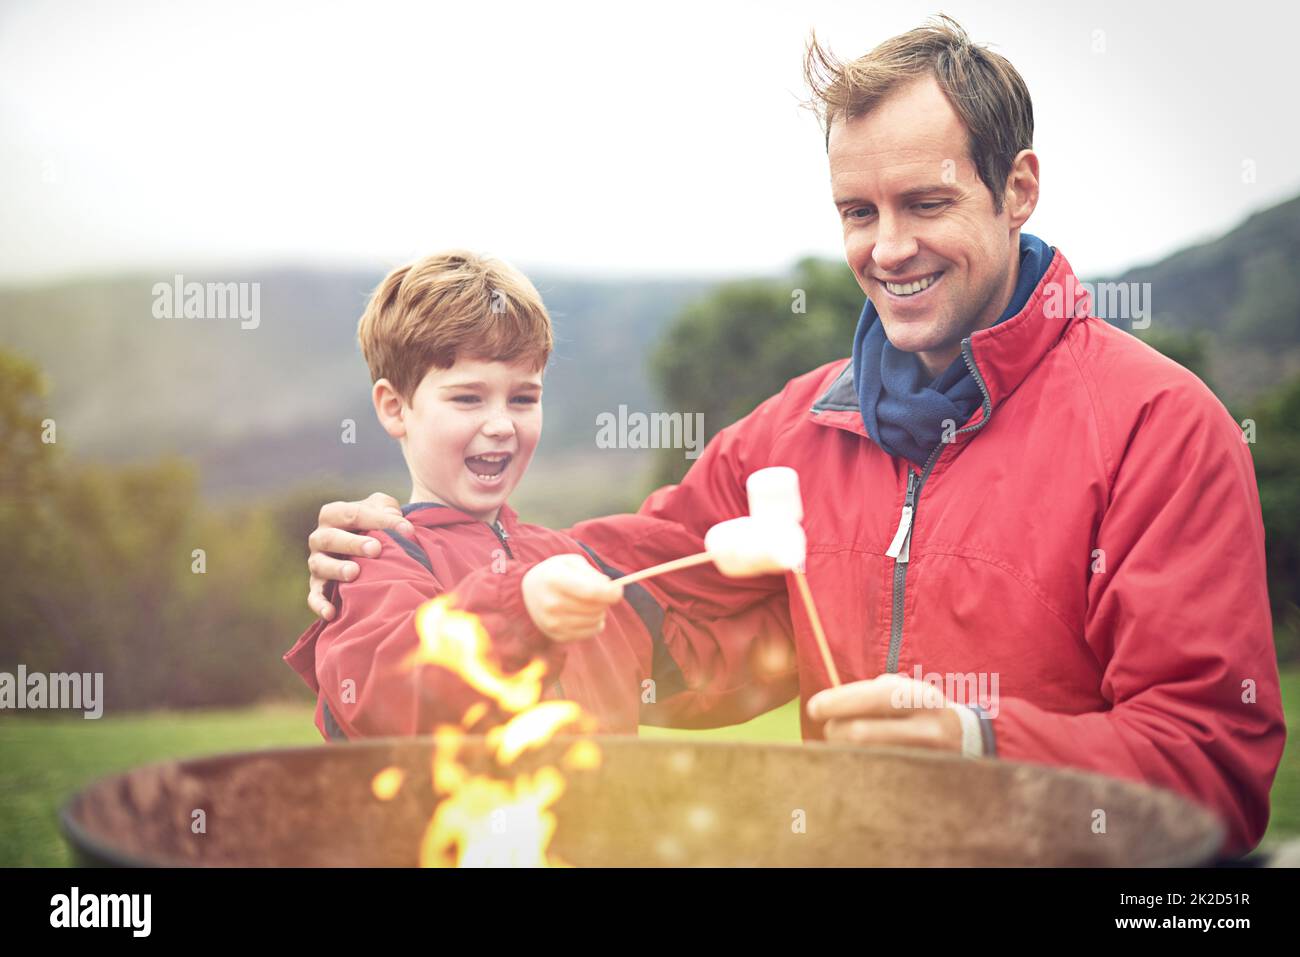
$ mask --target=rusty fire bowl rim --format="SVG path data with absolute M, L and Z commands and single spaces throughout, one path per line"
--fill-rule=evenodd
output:
M 1170 789 L 1079 768 L 1000 758 L 970 759 L 954 754 L 923 748 L 828 743 L 824 741 L 784 742 L 707 740 L 693 741 L 671 738 L 644 738 L 626 735 L 599 734 L 564 736 L 578 737 L 598 743 L 641 741 L 656 747 L 683 746 L 696 749 L 713 750 L 758 747 L 773 751 L 805 752 L 809 750 L 900 757 L 938 764 L 957 762 L 986 766 L 991 773 L 997 768 L 1047 769 L 1060 776 L 1081 782 L 1102 781 L 1137 795 L 1157 796 L 1160 801 L 1173 800 L 1183 805 L 1182 812 L 1202 817 L 1206 824 L 1204 840 L 1172 851 L 1164 859 L 1137 866 L 1156 869 L 1210 866 L 1219 859 L 1226 833 L 1225 823 L 1217 813 Z M 223 764 L 255 757 L 269 758 L 316 753 L 324 749 L 379 750 L 410 747 L 422 743 L 431 748 L 437 744 L 435 734 L 408 736 L 387 736 L 312 745 L 292 745 L 199 754 L 150 762 L 124 771 L 97 776 L 74 791 L 61 805 L 58 812 L 60 830 L 76 856 L 83 848 L 102 861 L 111 861 L 120 867 L 149 869 L 194 866 L 188 862 L 144 859 L 103 842 L 80 824 L 75 815 L 83 799 L 93 791 L 136 774 L 191 764 Z M 483 741 L 485 735 L 464 735 L 466 741 Z M 224 869 L 244 869 L 241 865 L 204 865 Z M 1037 865 L 1037 867 L 1075 869 L 1072 865 Z

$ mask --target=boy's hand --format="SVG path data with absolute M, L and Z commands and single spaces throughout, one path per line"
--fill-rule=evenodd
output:
M 522 589 L 525 606 L 538 629 L 555 641 L 564 642 L 592 638 L 603 630 L 607 609 L 622 599 L 623 589 L 593 567 L 579 554 L 564 554 L 543 560 L 527 572 L 522 579 Z
M 321 619 L 332 620 L 336 609 L 322 594 L 328 581 L 352 581 L 361 571 L 356 563 L 343 560 L 335 556 L 352 555 L 374 557 L 381 553 L 381 545 L 377 540 L 362 534 L 355 534 L 347 529 L 363 531 L 391 529 L 407 536 L 414 533 L 412 524 L 402 516 L 400 504 L 390 496 L 378 492 L 359 502 L 335 502 L 323 506 L 319 514 L 318 526 L 308 538 L 310 585 L 307 604 Z

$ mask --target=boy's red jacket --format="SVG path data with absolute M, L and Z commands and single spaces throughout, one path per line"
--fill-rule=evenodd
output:
M 889 672 L 998 683 L 991 724 L 999 757 L 1095 770 L 1176 790 L 1219 813 L 1228 827 L 1227 850 L 1242 851 L 1257 844 L 1268 821 L 1270 789 L 1286 736 L 1266 581 L 1263 526 L 1251 455 L 1239 425 L 1199 378 L 1137 339 L 1088 314 L 1086 297 L 1060 251 L 1020 314 L 965 339 L 962 349 L 985 400 L 922 471 L 886 453 L 866 435 L 850 364 L 840 360 L 802 376 L 712 439 L 683 481 L 652 494 L 638 514 L 597 519 L 574 526 L 573 535 L 614 563 L 635 561 L 639 537 L 663 541 L 665 521 L 688 537 L 668 550 L 688 555 L 712 524 L 747 513 L 745 479 L 760 467 L 791 466 L 800 472 L 808 543 L 807 572 L 840 677 L 847 683 Z M 792 607 L 803 700 L 830 684 L 806 616 L 798 601 Z M 741 609 L 758 593 L 720 590 L 714 616 Z M 805 738 L 824 736 L 803 710 Z M 910 497 L 911 535 L 899 533 Z M 760 580 L 785 596 L 782 579 Z
M 698 726 L 741 722 L 793 697 L 797 688 L 793 654 L 780 654 L 791 627 L 784 601 L 767 601 L 751 606 L 721 627 L 710 620 L 709 591 L 727 587 L 721 580 L 691 581 L 673 597 L 650 583 L 626 587 L 624 600 L 610 610 L 603 633 L 595 639 L 557 645 L 536 630 L 522 602 L 521 577 L 539 560 L 558 554 L 579 553 L 613 578 L 622 573 L 564 533 L 519 522 L 512 508 L 501 507 L 500 531 L 453 508 L 427 502 L 402 509 L 415 528 L 413 539 L 389 532 L 371 532 L 384 549 L 376 558 L 357 558 L 362 573 L 329 596 L 338 610 L 334 620 L 313 623 L 284 657 L 318 695 L 316 724 L 326 738 L 428 734 L 439 724 L 458 724 L 473 704 L 487 700 L 455 674 L 437 665 L 406 666 L 418 643 L 413 612 L 428 599 L 451 591 L 455 607 L 478 614 L 491 640 L 494 657 L 507 673 L 539 657 L 549 665 L 545 696 L 578 701 L 605 732 L 634 734 L 640 722 Z M 750 667 L 755 635 L 772 635 L 766 656 Z M 671 526 L 665 526 L 667 548 L 681 539 Z M 503 716 L 489 711 L 476 728 L 486 727 Z M 700 677 L 726 676 L 725 682 L 707 686 Z

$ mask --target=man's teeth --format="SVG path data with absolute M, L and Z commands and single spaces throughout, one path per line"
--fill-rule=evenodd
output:
M 905 284 L 897 284 L 886 281 L 885 286 L 890 293 L 902 296 L 911 295 L 926 289 L 938 279 L 941 273 L 937 273 L 917 281 Z

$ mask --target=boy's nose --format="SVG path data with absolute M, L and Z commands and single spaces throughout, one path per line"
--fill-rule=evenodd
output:
M 492 416 L 484 423 L 483 430 L 486 435 L 493 436 L 509 436 L 513 434 L 514 430 L 513 420 L 507 415 L 502 414 Z

